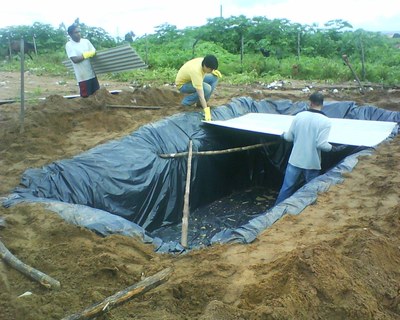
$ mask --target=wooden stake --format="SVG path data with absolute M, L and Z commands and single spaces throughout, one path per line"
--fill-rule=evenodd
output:
M 163 283 L 167 280 L 169 276 L 172 272 L 172 268 L 168 268 L 161 271 L 156 274 L 145 279 L 107 298 L 101 302 L 93 305 L 87 308 L 81 312 L 68 316 L 62 319 L 63 320 L 91 319 L 106 313 L 113 308 L 141 295 Z
M 192 140 L 189 140 L 189 149 L 188 154 L 187 169 L 186 184 L 185 189 L 184 204 L 182 222 L 182 226 L 181 245 L 186 248 L 187 246 L 188 229 L 189 211 L 190 210 L 189 205 L 190 191 L 191 177 L 191 173 L 192 153 L 193 155 L 192 148 Z
M 20 95 L 21 99 L 20 110 L 20 134 L 24 133 L 24 122 L 25 112 L 25 108 L 24 101 L 25 103 L 24 75 L 24 61 L 25 57 L 24 40 L 25 39 L 21 38 L 20 43 L 21 63 L 21 78 L 20 83 L 21 81 L 20 88 Z
M 60 282 L 43 273 L 42 272 L 31 267 L 25 264 L 17 258 L 8 250 L 4 244 L 0 240 L 0 255 L 4 261 L 17 270 L 31 278 L 39 282 L 39 283 L 47 288 L 56 289 L 60 289 Z
M 257 144 L 243 147 L 233 148 L 223 150 L 209 151 L 205 151 L 193 152 L 192 155 L 197 155 L 201 156 L 204 155 L 212 155 L 225 154 L 235 152 L 244 151 L 262 147 L 279 143 L 281 141 L 273 141 L 271 142 Z M 162 154 L 158 155 L 162 158 L 172 158 L 183 157 L 188 155 L 188 152 L 184 152 L 180 153 Z

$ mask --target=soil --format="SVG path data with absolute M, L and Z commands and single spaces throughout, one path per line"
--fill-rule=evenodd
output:
M 391 142 L 381 144 L 373 155 L 361 157 L 353 171 L 345 175 L 344 182 L 319 195 L 317 202 L 298 215 L 287 214 L 249 244 L 214 245 L 181 255 L 159 254 L 154 252 L 154 248 L 135 239 L 117 235 L 102 237 L 86 229 L 69 224 L 40 204 L 21 204 L 8 208 L 0 208 L 0 239 L 10 252 L 27 264 L 60 281 L 60 290 L 49 289 L 0 261 L 0 319 L 60 319 L 78 312 L 170 266 L 173 271 L 167 281 L 141 296 L 113 308 L 97 319 L 197 319 L 201 320 L 278 319 L 400 319 L 400 137 Z M 92 97 L 67 99 L 62 96 L 79 94 L 74 80 L 28 74 L 25 74 L 25 116 L 22 128 L 19 116 L 21 107 L 19 102 L 0 104 L 0 195 L 6 195 L 17 186 L 24 171 L 76 155 L 97 145 L 126 135 L 147 123 L 155 122 L 172 114 L 199 109 L 181 107 L 179 94 L 173 86 L 151 87 L 135 87 L 128 83 L 115 83 L 98 78 L 103 88 Z M 307 88 L 323 90 L 327 100 L 355 101 L 360 105 L 371 105 L 400 112 L 400 90 L 373 86 L 362 94 L 355 83 L 331 84 L 312 82 L 284 82 L 282 87 L 270 88 L 265 84 L 246 86 L 229 86 L 222 80 L 210 102 L 212 106 L 223 105 L 235 97 L 249 96 L 255 99 L 276 99 L 306 100 L 309 93 Z M 0 100 L 18 100 L 20 73 L 0 72 Z M 161 109 L 128 109 L 111 105 L 157 106 Z M 108 90 L 123 90 L 118 94 L 110 94 Z

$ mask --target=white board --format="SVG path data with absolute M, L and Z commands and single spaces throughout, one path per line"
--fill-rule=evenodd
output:
M 377 145 L 387 138 L 396 126 L 397 122 L 343 119 L 330 118 L 332 126 L 328 140 L 332 143 L 360 146 L 372 147 Z M 244 130 L 252 132 L 262 133 L 276 135 L 280 135 L 284 132 L 288 131 L 293 120 L 294 116 L 290 115 L 271 114 L 261 113 L 249 113 L 242 116 L 228 120 L 204 121 L 205 123 L 216 126 L 220 126 L 228 128 Z

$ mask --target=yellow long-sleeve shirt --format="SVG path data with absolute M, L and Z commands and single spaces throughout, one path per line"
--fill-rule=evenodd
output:
M 204 58 L 195 58 L 190 60 L 183 65 L 178 72 L 176 78 L 175 82 L 179 90 L 182 86 L 182 85 L 186 83 L 191 82 L 193 86 L 197 89 L 203 89 L 203 81 L 205 76 L 205 72 L 203 70 L 202 66 L 202 62 Z

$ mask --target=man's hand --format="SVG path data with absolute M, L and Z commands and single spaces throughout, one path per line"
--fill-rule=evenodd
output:
M 96 53 L 96 51 L 92 50 L 94 51 L 89 51 L 83 52 L 82 56 L 83 56 L 84 59 L 86 59 L 94 57 Z
M 204 107 L 204 111 L 205 121 L 209 121 L 213 120 L 211 118 L 211 112 L 210 107 L 206 107 L 205 109 Z
M 217 70 L 213 70 L 212 73 L 214 75 L 218 78 L 222 78 L 222 76 L 221 72 Z

